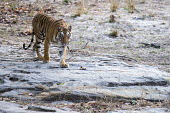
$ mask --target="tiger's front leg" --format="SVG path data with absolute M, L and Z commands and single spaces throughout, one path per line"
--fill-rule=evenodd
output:
M 40 51 L 41 51 L 40 48 L 41 48 L 41 44 L 42 40 L 38 37 L 41 37 L 39 35 L 35 35 L 36 37 L 36 41 L 34 45 L 33 46 L 33 51 L 36 51 L 37 57 L 39 60 L 43 60 L 43 58 Z
M 63 46 L 65 47 L 59 48 L 60 62 L 60 67 L 63 68 L 68 68 L 70 66 L 65 62 L 66 58 L 66 52 L 67 46 Z
M 50 61 L 49 50 L 49 44 L 50 44 L 48 40 L 45 40 L 44 43 L 44 54 L 43 61 L 44 63 L 48 63 Z

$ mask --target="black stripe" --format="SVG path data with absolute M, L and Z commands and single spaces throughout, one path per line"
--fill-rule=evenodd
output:
M 36 42 L 36 44 L 41 44 L 41 42 Z

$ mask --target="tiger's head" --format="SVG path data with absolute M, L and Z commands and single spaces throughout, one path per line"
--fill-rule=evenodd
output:
M 59 27 L 58 30 L 58 38 L 61 45 L 62 46 L 67 46 L 69 43 L 71 36 L 71 31 L 72 27 L 70 26 L 66 28 L 64 27 Z

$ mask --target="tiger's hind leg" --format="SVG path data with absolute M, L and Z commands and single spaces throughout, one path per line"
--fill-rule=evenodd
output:
M 44 57 L 43 61 L 44 63 L 48 63 L 50 61 L 49 50 L 49 46 L 50 44 L 48 39 L 45 39 L 44 44 Z

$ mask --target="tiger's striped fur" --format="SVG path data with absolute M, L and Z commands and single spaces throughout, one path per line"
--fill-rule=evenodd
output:
M 25 44 L 23 44 L 23 48 L 26 50 L 31 46 L 34 41 L 34 34 L 36 38 L 35 38 L 36 40 L 33 47 L 33 50 L 37 50 L 36 51 L 38 58 L 39 59 L 45 61 L 43 62 L 48 62 L 50 61 L 49 50 L 49 46 L 51 42 L 59 45 L 60 64 L 60 67 L 64 67 L 64 68 L 68 67 L 68 63 L 67 65 L 65 61 L 66 57 L 66 49 L 68 45 L 70 37 L 71 37 L 71 26 L 68 26 L 66 22 L 63 19 L 57 20 L 56 19 L 45 14 L 38 13 L 33 19 L 32 24 L 33 28 L 33 32 L 31 42 L 28 46 L 29 47 L 25 47 Z M 40 54 L 40 50 L 41 46 L 40 46 L 43 41 L 44 43 L 44 57 Z

